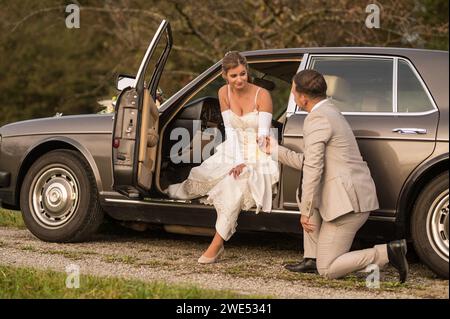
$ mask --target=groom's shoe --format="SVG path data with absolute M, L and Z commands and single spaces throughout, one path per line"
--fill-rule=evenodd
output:
M 408 263 L 406 258 L 407 248 L 407 243 L 405 239 L 393 241 L 387 244 L 387 248 L 389 263 L 395 268 L 396 268 L 399 273 L 401 283 L 405 282 L 407 278 L 409 269 Z
M 293 264 L 289 264 L 285 265 L 285 268 L 290 271 L 294 272 L 305 273 L 317 273 L 316 259 L 314 258 L 305 258 L 299 263 Z

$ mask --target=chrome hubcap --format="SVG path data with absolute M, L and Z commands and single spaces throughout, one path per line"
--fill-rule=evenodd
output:
M 31 196 L 32 210 L 34 219 L 45 228 L 57 228 L 67 223 L 73 216 L 79 202 L 79 185 L 73 173 L 69 168 L 59 164 L 57 167 L 45 167 L 38 173 L 33 181 L 30 194 Z
M 449 258 L 449 223 L 448 219 L 449 211 L 449 191 L 447 190 L 439 195 L 435 200 L 431 206 L 427 219 L 427 234 L 433 248 L 442 258 L 448 262 Z

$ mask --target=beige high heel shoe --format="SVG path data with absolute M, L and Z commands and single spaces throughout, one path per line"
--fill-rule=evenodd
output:
M 222 246 L 219 250 L 217 254 L 213 257 L 207 257 L 203 255 L 198 259 L 198 263 L 203 264 L 211 264 L 217 262 L 219 258 L 220 258 L 224 251 L 224 246 Z

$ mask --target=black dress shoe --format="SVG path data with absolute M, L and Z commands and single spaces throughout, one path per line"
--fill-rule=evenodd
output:
M 305 273 L 317 273 L 316 259 L 310 258 L 305 258 L 299 263 L 293 264 L 289 264 L 285 265 L 285 268 L 290 271 L 294 272 Z
M 405 239 L 393 241 L 387 244 L 387 248 L 389 263 L 395 268 L 396 268 L 399 273 L 401 283 L 405 282 L 407 278 L 409 269 L 408 263 L 406 258 L 407 248 L 407 244 Z

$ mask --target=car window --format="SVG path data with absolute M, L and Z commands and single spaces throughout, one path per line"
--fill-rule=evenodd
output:
M 424 88 L 410 66 L 406 61 L 399 60 L 398 65 L 398 91 L 397 95 L 398 99 L 397 106 L 398 112 L 422 112 L 432 110 L 433 106 L 430 99 L 426 93 Z
M 176 66 L 172 57 L 169 53 L 168 59 L 161 74 L 156 94 L 161 104 L 193 79 L 189 77 L 183 74 L 177 73 Z M 147 87 L 151 81 L 155 71 L 167 45 L 169 44 L 167 36 L 163 36 L 157 44 L 155 50 L 148 63 L 148 66 L 144 75 L 145 87 Z
M 393 106 L 392 100 L 393 92 L 393 60 L 389 58 L 376 58 L 332 57 L 314 57 L 311 62 L 310 68 L 315 70 L 323 74 L 328 85 L 327 95 L 332 99 L 342 112 L 393 112 Z
M 255 70 L 250 63 L 250 74 L 254 83 L 255 84 L 266 89 L 270 92 L 272 100 L 273 106 L 273 116 L 275 120 L 285 113 L 287 106 L 289 98 L 291 87 L 291 76 L 287 82 L 286 79 L 282 79 L 273 75 L 263 73 Z M 298 69 L 298 63 L 291 69 L 294 75 L 297 67 Z
M 212 97 L 218 99 L 218 92 L 221 87 L 226 83 L 224 79 L 223 79 L 221 75 L 217 75 L 214 80 L 204 87 L 191 98 L 187 104 L 187 105 L 192 102 L 198 99 L 206 97 Z
M 273 103 L 273 114 L 274 120 L 278 119 L 286 112 L 291 88 L 291 80 L 298 68 L 300 61 L 280 61 L 278 62 L 269 62 L 249 63 L 249 65 L 251 80 L 254 84 L 266 89 L 270 92 Z M 222 76 L 218 75 L 215 79 L 203 88 L 189 100 L 188 104 L 196 100 L 207 96 L 211 97 L 218 98 L 217 94 L 220 87 L 226 83 Z

